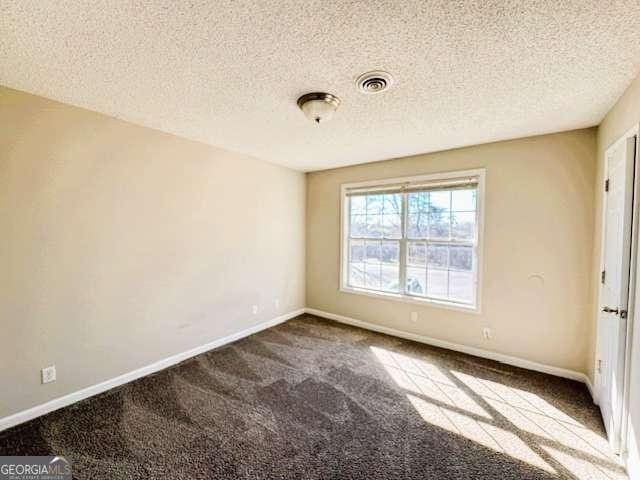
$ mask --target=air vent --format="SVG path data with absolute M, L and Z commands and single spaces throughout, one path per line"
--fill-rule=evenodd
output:
M 368 94 L 374 94 L 382 92 L 388 89 L 391 85 L 393 81 L 391 76 L 387 73 L 382 71 L 371 71 L 373 72 L 368 72 L 360 76 L 356 81 L 356 85 L 361 92 Z

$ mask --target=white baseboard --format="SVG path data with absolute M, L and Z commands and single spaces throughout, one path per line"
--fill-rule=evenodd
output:
M 598 406 L 598 402 L 597 397 L 595 394 L 594 388 L 593 384 L 590 379 L 586 374 L 583 374 L 584 377 L 582 381 L 586 386 L 590 394 L 594 404 Z
M 301 314 L 306 313 L 358 327 L 455 351 L 493 360 L 510 365 L 553 375 L 578 381 L 585 383 L 593 398 L 593 388 L 588 377 L 583 373 L 564 369 L 526 360 L 511 356 L 441 340 L 417 334 L 406 332 L 311 308 L 302 308 L 238 332 L 210 342 L 206 344 L 172 356 L 108 380 L 0 419 L 0 431 L 7 429 L 124 384 L 164 369 L 207 351 L 214 349 L 284 322 Z
M 0 431 L 7 429 L 95 395 L 174 365 L 192 357 L 235 341 L 284 322 L 306 312 L 303 308 L 288 313 L 270 320 L 258 324 L 241 331 L 212 341 L 208 343 L 163 359 L 154 363 L 86 388 L 74 392 L 28 409 L 0 419 Z
M 587 376 L 583 373 L 539 363 L 491 351 L 454 343 L 417 334 L 398 330 L 344 316 L 331 313 L 311 308 L 305 308 L 306 313 L 312 314 L 323 318 L 358 327 L 430 345 L 489 359 L 510 365 L 569 379 L 585 383 L 593 398 L 592 386 Z

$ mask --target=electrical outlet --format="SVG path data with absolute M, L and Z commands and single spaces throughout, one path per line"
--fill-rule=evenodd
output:
M 252 309 L 253 314 L 257 314 L 258 312 L 258 305 L 254 305 L 253 304 Z
M 484 340 L 490 340 L 492 336 L 492 333 L 491 328 L 487 327 L 485 327 L 482 332 Z
M 54 365 L 42 369 L 41 374 L 42 385 L 43 384 L 50 383 L 55 381 L 56 379 L 56 369 L 55 365 Z
M 418 313 L 416 312 L 411 312 L 410 318 L 412 322 L 416 322 L 418 319 Z
M 274 302 L 275 307 L 277 310 L 280 306 L 280 302 L 279 299 L 275 299 Z

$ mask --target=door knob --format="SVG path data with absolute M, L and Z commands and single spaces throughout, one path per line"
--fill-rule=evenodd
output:
M 606 313 L 611 313 L 618 314 L 619 312 L 618 308 L 614 309 L 606 306 L 602 308 L 602 311 Z

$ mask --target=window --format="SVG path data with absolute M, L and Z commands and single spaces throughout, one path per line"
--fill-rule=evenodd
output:
M 478 281 L 481 222 L 481 205 L 484 177 L 484 170 L 469 171 L 342 185 L 343 227 L 341 289 L 348 292 L 381 295 L 411 301 L 429 302 L 460 307 L 467 310 L 478 310 Z

